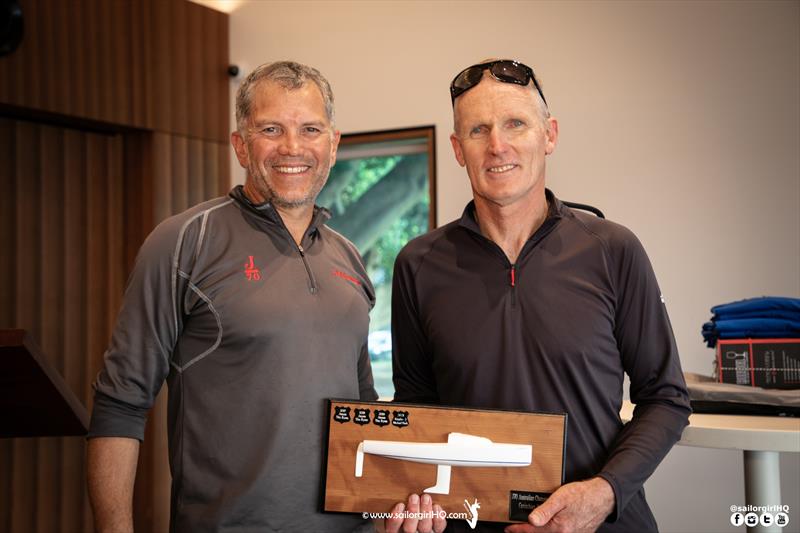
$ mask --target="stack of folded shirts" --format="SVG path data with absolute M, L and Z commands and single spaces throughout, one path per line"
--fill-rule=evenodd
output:
M 775 338 L 800 338 L 800 299 L 784 297 L 758 297 L 720 305 L 710 308 L 713 315 L 710 321 L 705 323 L 702 328 L 702 336 L 709 347 L 714 348 L 718 339 Z

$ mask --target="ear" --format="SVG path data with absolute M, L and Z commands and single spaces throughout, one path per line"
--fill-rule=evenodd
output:
M 552 154 L 555 149 L 557 143 L 558 137 L 558 121 L 554 118 L 551 117 L 547 119 L 548 124 L 548 128 L 545 133 L 546 137 L 545 154 L 548 155 Z
M 240 164 L 243 168 L 248 169 L 249 165 L 249 156 L 246 142 L 239 132 L 238 130 L 231 133 L 231 144 L 235 152 L 237 158 Z
M 454 152 L 456 159 L 461 167 L 465 167 L 465 160 L 462 147 L 460 141 L 456 135 L 453 132 L 450 137 L 451 142 Z
M 339 130 L 335 130 L 333 136 L 331 147 L 331 161 L 330 166 L 332 167 L 335 165 L 339 142 L 340 142 L 341 134 Z

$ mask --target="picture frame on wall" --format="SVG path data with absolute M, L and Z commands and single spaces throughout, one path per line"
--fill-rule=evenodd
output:
M 337 154 L 337 159 L 326 184 L 317 199 L 317 204 L 329 209 L 333 215 L 326 225 L 342 234 L 354 243 L 363 257 L 376 292 L 376 307 L 371 311 L 369 342 L 369 348 L 376 388 L 381 398 L 392 398 L 394 391 L 391 379 L 391 292 L 394 260 L 401 249 L 410 240 L 434 228 L 436 219 L 435 206 L 435 126 L 424 126 L 411 128 L 348 134 L 342 135 Z

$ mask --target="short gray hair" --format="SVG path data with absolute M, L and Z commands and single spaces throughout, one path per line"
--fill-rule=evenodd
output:
M 329 122 L 334 126 L 334 96 L 329 82 L 317 69 L 291 61 L 280 61 L 261 65 L 252 71 L 241 84 L 237 91 L 235 107 L 237 129 L 243 136 L 246 132 L 246 125 L 252 110 L 252 98 L 255 87 L 260 83 L 266 81 L 271 81 L 279 84 L 285 88 L 294 90 L 305 86 L 309 81 L 314 83 L 320 90 Z

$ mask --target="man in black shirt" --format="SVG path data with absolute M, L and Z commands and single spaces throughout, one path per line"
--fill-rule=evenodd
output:
M 454 109 L 453 149 L 460 165 L 466 168 L 474 195 L 462 218 L 412 241 L 399 255 L 395 268 L 393 296 L 394 378 L 397 401 L 568 413 L 566 482 L 529 516 L 529 523 L 510 526 L 507 531 L 653 531 L 658 529 L 641 487 L 680 436 L 691 411 L 668 315 L 649 260 L 637 238 L 623 226 L 568 208 L 545 188 L 545 158 L 555 150 L 559 124 L 550 114 L 532 69 L 516 61 L 500 60 L 474 65 L 461 72 L 450 85 Z M 624 373 L 631 378 L 630 398 L 636 405 L 632 422 L 623 427 L 619 417 Z M 450 529 L 465 525 L 451 522 Z

